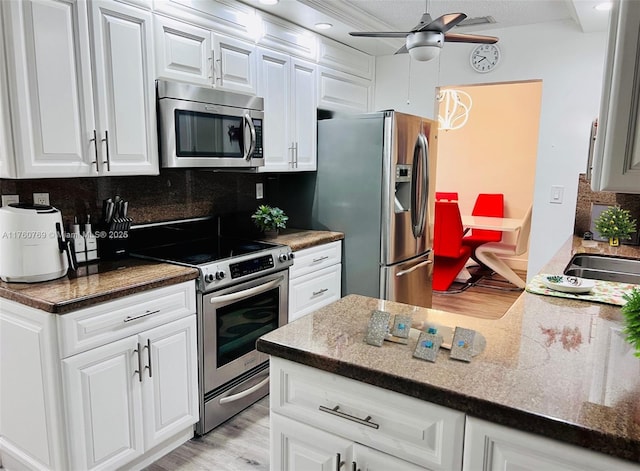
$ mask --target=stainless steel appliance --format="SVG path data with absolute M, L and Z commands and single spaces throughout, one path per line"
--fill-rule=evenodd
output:
M 197 298 L 200 414 L 201 418 L 196 428 L 197 434 L 204 434 L 264 396 L 268 393 L 268 357 L 255 349 L 255 341 L 264 334 L 286 324 L 288 315 L 288 268 L 293 262 L 293 254 L 287 246 L 220 236 L 214 219 L 196 219 L 134 227 L 131 232 L 132 256 L 196 267 L 199 271 Z M 153 240 L 153 247 L 147 244 Z
M 428 119 L 392 111 L 386 111 L 346 117 L 342 116 L 318 121 L 318 165 L 316 175 L 304 184 L 297 183 L 295 201 L 281 202 L 293 221 L 293 215 L 299 215 L 302 221 L 297 224 L 311 225 L 313 229 L 326 229 L 344 232 L 342 284 L 342 291 L 344 295 L 354 293 L 422 306 L 430 307 L 432 295 L 431 282 L 433 261 L 430 222 L 433 206 L 437 123 Z
M 164 80 L 157 80 L 156 85 L 158 112 L 158 124 L 160 155 L 163 167 L 180 168 L 213 168 L 217 167 L 254 168 L 264 165 L 262 141 L 264 114 L 264 100 L 258 97 Z
M 24 203 L 16 203 L 0 208 L 0 228 L 3 232 L 0 236 L 0 279 L 7 282 L 16 282 L 31 283 L 52 280 L 65 276 L 69 268 L 77 269 L 75 254 L 71 245 L 71 239 L 65 238 L 61 213 L 54 207 L 47 205 L 35 205 Z

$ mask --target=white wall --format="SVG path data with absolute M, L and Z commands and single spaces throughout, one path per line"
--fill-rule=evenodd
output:
M 474 73 L 469 64 L 469 55 L 474 46 L 470 44 L 446 43 L 438 60 L 430 62 L 412 62 L 410 77 L 408 55 L 400 55 L 377 57 L 374 109 L 394 109 L 435 119 L 435 87 L 442 86 L 538 79 L 543 81 L 542 105 L 534 195 L 534 209 L 528 267 L 529 277 L 536 274 L 573 232 L 578 183 L 578 174 L 585 171 L 591 122 L 598 114 L 607 37 L 606 32 L 584 34 L 571 20 L 538 25 L 490 30 L 484 33 L 500 37 L 501 63 L 489 74 Z M 550 204 L 549 199 L 552 184 L 565 186 L 563 204 Z

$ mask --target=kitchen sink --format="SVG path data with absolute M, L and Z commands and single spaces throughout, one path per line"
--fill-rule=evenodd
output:
M 575 254 L 564 270 L 564 275 L 599 280 L 626 283 L 640 284 L 640 259 L 635 259 L 593 254 Z

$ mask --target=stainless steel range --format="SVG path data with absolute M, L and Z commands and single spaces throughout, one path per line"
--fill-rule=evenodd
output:
M 293 264 L 293 254 L 288 246 L 221 236 L 216 219 L 202 218 L 134 227 L 131 234 L 131 256 L 194 267 L 199 270 L 197 299 L 200 414 L 201 418 L 195 433 L 202 435 L 261 398 L 268 394 L 268 357 L 255 349 L 255 342 L 260 336 L 285 324 L 288 316 L 288 268 Z

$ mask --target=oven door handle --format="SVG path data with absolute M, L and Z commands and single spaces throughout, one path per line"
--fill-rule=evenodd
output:
M 239 393 L 219 399 L 219 404 L 222 405 L 239 400 L 255 392 L 264 386 L 269 383 L 269 377 L 267 377 L 255 385 Z
M 257 294 L 268 290 L 276 286 L 284 280 L 284 276 L 281 276 L 276 279 L 258 286 L 244 290 L 234 293 L 226 294 L 218 296 L 215 296 L 210 299 L 210 304 L 215 304 L 224 302 L 233 301 Z

